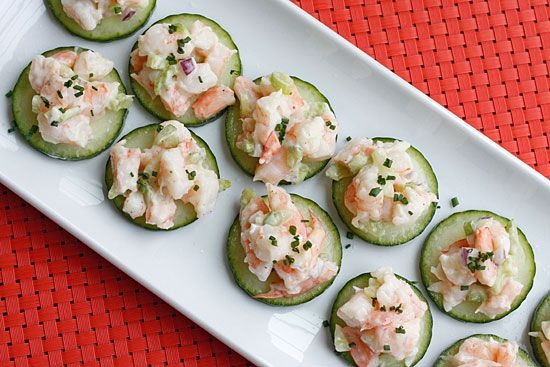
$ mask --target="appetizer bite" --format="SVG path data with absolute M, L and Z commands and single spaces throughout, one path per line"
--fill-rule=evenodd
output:
M 373 272 L 359 275 L 347 282 L 339 293 L 333 305 L 330 320 L 330 326 L 335 350 L 348 362 L 361 367 L 374 366 L 413 366 L 423 357 L 431 340 L 432 328 L 432 317 L 426 300 L 418 289 L 407 280 L 393 273 L 391 269 L 383 267 Z
M 455 343 L 443 352 L 435 363 L 434 367 L 456 367 L 483 366 L 506 367 L 535 367 L 536 365 L 526 351 L 520 348 L 516 342 L 504 339 L 495 335 L 487 334 L 476 334 L 460 340 Z
M 61 47 L 34 57 L 32 61 L 23 71 L 14 88 L 12 98 L 12 110 L 16 128 L 31 146 L 45 154 L 59 159 L 76 160 L 89 158 L 100 153 L 112 144 L 121 130 L 128 107 L 132 101 L 132 96 L 127 95 L 118 73 L 113 67 L 113 62 L 96 52 L 76 47 Z
M 514 222 L 488 211 L 472 210 L 453 214 L 436 226 L 428 236 L 423 246 L 420 259 L 420 268 L 423 282 L 431 297 L 440 309 L 454 318 L 464 321 L 481 323 L 488 322 L 502 318 L 517 308 L 525 298 L 531 288 L 535 272 L 535 264 L 531 247 L 525 236 L 516 226 Z
M 236 77 L 241 74 L 241 63 L 237 48 L 228 33 L 213 20 L 196 14 L 178 14 L 161 19 L 145 31 L 138 39 L 132 50 L 129 69 L 132 87 L 138 100 L 150 113 L 164 120 L 177 120 L 189 126 L 198 126 L 214 120 L 220 116 L 226 108 L 234 103 L 235 99 L 232 87 Z
M 256 299 L 269 304 L 287 306 L 307 302 L 322 293 L 333 281 L 339 270 L 342 254 L 340 238 L 338 231 L 328 214 L 314 202 L 294 194 L 289 194 L 282 188 L 267 183 L 267 197 L 260 197 L 247 188 L 242 192 L 240 213 L 230 228 L 227 243 L 227 248 L 229 264 L 237 284 L 247 293 Z
M 373 244 L 390 246 L 405 243 L 417 236 L 425 229 L 434 215 L 438 196 L 438 186 L 436 177 L 430 165 L 421 153 L 408 143 L 391 138 L 377 138 L 371 139 L 363 137 L 350 140 L 332 159 L 325 175 L 333 180 L 332 189 L 332 196 L 334 204 L 344 223 L 359 237 Z
M 226 137 L 232 156 L 240 167 L 247 173 L 254 176 L 254 180 L 272 184 L 285 183 L 298 183 L 318 173 L 326 164 L 329 158 L 334 154 L 338 129 L 338 123 L 326 98 L 312 85 L 295 77 L 276 72 L 252 81 L 242 76 L 237 78 L 234 88 L 239 102 L 229 110 L 226 119 Z
M 75 35 L 89 40 L 105 42 L 129 36 L 143 26 L 149 18 L 156 4 L 156 0 L 47 0 L 48 6 L 57 20 L 70 32 Z
M 205 142 L 177 121 L 167 121 L 160 124 L 154 124 L 136 129 L 125 136 L 112 148 L 105 172 L 105 180 L 109 198 L 122 213 L 134 223 L 148 229 L 170 230 L 184 226 L 209 213 L 213 210 L 219 192 L 229 187 L 229 181 L 220 178 L 216 159 Z
M 550 367 L 550 294 L 543 299 L 534 312 L 531 322 L 531 332 L 529 332 L 531 345 L 536 359 L 543 367 Z

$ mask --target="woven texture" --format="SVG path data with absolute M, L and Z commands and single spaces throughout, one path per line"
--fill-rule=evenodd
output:
M 457 0 L 453 1 L 431 0 L 377 0 L 292 0 L 298 5 L 371 56 L 511 152 L 550 179 L 550 86 L 549 75 L 550 45 L 550 6 L 548 0 Z
M 373 57 L 546 176 L 550 178 L 550 100 L 548 62 L 550 58 L 550 8 L 546 1 L 516 1 L 512 0 L 474 1 L 304 0 L 292 1 Z M 0 365 L 12 366 L 76 365 L 127 366 L 133 365 L 228 366 L 246 366 L 248 362 L 111 265 L 4 187 L 0 187 Z

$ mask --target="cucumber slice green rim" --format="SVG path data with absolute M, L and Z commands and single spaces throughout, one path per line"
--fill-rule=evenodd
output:
M 278 280 L 276 273 L 272 273 L 265 282 L 261 282 L 254 274 L 249 271 L 248 264 L 244 262 L 245 254 L 240 238 L 241 233 L 241 229 L 238 215 L 230 227 L 227 240 L 227 253 L 229 265 L 237 285 L 249 295 L 253 297 L 256 295 L 268 292 L 270 289 L 270 284 Z M 324 249 L 320 256 L 325 259 L 333 261 L 340 269 L 342 254 L 342 250 L 339 232 L 328 213 L 311 200 L 295 194 L 291 194 L 292 201 L 299 209 L 305 218 L 309 218 L 308 209 L 312 210 L 324 225 L 327 234 L 324 244 Z M 256 300 L 272 305 L 279 306 L 291 306 L 307 302 L 323 293 L 333 282 L 336 276 L 331 279 L 318 285 L 303 294 L 291 297 L 283 297 L 267 299 L 263 298 L 256 298 Z
M 331 335 L 331 341 L 334 341 L 335 332 L 335 328 L 337 324 L 342 328 L 347 324 L 337 316 L 338 309 L 350 299 L 355 292 L 354 287 L 364 288 L 368 286 L 369 281 L 372 277 L 371 273 L 363 273 L 348 281 L 339 292 L 332 306 L 329 324 Z M 413 362 L 410 366 L 417 364 L 424 356 L 430 343 L 432 334 L 432 327 L 433 321 L 429 305 L 426 299 L 419 289 L 410 281 L 405 278 L 395 274 L 397 278 L 406 282 L 418 296 L 428 307 L 426 312 L 423 318 L 423 322 L 421 328 L 421 335 L 416 356 Z M 355 366 L 356 364 L 349 352 L 335 352 L 343 358 L 350 364 Z M 388 356 L 388 365 L 395 366 L 406 366 L 404 362 L 400 363 L 396 363 L 395 359 Z
M 498 336 L 491 334 L 475 334 L 459 340 L 442 352 L 435 363 L 434 367 L 454 367 L 454 364 L 448 363 L 448 357 L 455 355 L 464 341 L 470 338 L 479 338 L 484 340 L 488 340 L 491 338 L 499 342 L 506 342 L 507 340 Z M 536 367 L 537 365 L 525 350 L 519 347 L 518 352 L 518 362 L 520 362 L 522 367 Z
M 342 220 L 352 232 L 364 240 L 372 244 L 383 246 L 393 246 L 405 243 L 420 235 L 428 225 L 434 216 L 436 209 L 436 203 L 432 203 L 425 212 L 416 222 L 411 225 L 395 225 L 391 223 L 371 221 L 366 225 L 361 228 L 356 227 L 351 223 L 354 216 L 346 207 L 344 201 L 345 192 L 347 188 L 352 181 L 353 177 L 348 177 L 340 180 L 332 182 L 332 199 L 339 215 Z M 412 145 L 407 151 L 411 158 L 416 171 L 423 176 L 430 190 L 438 197 L 438 182 L 434 172 L 430 164 L 424 156 L 415 148 Z M 373 141 L 392 142 L 398 139 L 377 137 Z
M 242 68 L 240 54 L 237 47 L 228 32 L 213 20 L 202 15 L 182 13 L 182 14 L 171 15 L 157 21 L 153 25 L 164 23 L 168 23 L 172 24 L 176 23 L 183 24 L 186 28 L 190 27 L 192 23 L 198 20 L 211 27 L 222 43 L 229 48 L 237 51 L 228 62 L 224 72 L 218 80 L 218 85 L 222 84 L 232 89 L 235 80 L 242 72 Z M 152 99 L 147 91 L 136 81 L 130 75 L 135 72 L 130 61 L 128 67 L 130 78 L 130 85 L 137 99 L 144 108 L 150 113 L 163 121 L 168 120 L 177 120 L 190 127 L 197 127 L 216 120 L 224 113 L 226 109 L 204 120 L 197 119 L 191 107 L 183 116 L 176 116 L 167 110 L 158 96 Z M 132 47 L 132 51 L 136 49 L 138 45 L 137 41 Z M 141 34 L 146 33 L 149 28 Z
M 438 280 L 430 271 L 431 267 L 437 265 L 441 250 L 448 248 L 453 243 L 464 238 L 464 223 L 484 217 L 489 216 L 502 223 L 505 227 L 511 223 L 509 219 L 489 211 L 475 210 L 469 210 L 455 213 L 442 221 L 435 227 L 427 237 L 422 248 L 420 258 L 420 270 L 423 284 L 427 289 Z M 492 318 L 480 312 L 474 312 L 482 302 L 467 300 L 461 303 L 448 312 L 443 307 L 443 298 L 440 293 L 428 290 L 429 296 L 442 311 L 457 320 L 476 323 L 485 323 L 501 319 L 519 307 L 531 289 L 536 269 L 533 252 L 531 247 L 523 232 L 518 228 L 519 245 L 515 247 L 517 252 L 514 256 L 524 258 L 523 262 L 518 268 L 519 272 L 515 279 L 524 285 L 522 291 L 512 304 L 510 310 L 502 313 Z
M 89 31 L 84 29 L 73 19 L 68 16 L 64 11 L 60 0 L 47 0 L 48 7 L 57 20 L 71 33 L 82 38 L 93 41 L 103 42 L 107 42 L 122 38 L 128 37 L 144 25 L 148 20 L 154 9 L 156 4 L 156 0 L 150 0 L 148 7 L 137 10 L 135 14 L 131 18 L 126 21 L 122 21 L 122 17 L 118 15 L 111 16 L 103 19 L 94 30 Z
M 536 331 L 541 332 L 541 322 L 550 320 L 550 292 L 539 304 L 536 309 L 533 315 L 531 322 L 530 331 Z M 530 336 L 530 341 L 533 351 L 534 356 L 541 366 L 546 367 L 550 367 L 550 362 L 546 357 L 541 345 L 541 339 L 537 337 Z
M 86 147 L 79 147 L 64 143 L 54 144 L 43 140 L 38 130 L 37 115 L 32 112 L 32 97 L 36 94 L 29 83 L 30 62 L 19 77 L 13 90 L 12 99 L 12 112 L 14 119 L 14 126 L 28 143 L 35 149 L 48 156 L 64 160 L 80 160 L 90 158 L 97 155 L 109 147 L 120 133 L 127 113 L 127 109 L 122 109 L 118 111 L 107 111 L 102 118 L 94 120 L 92 124 L 93 135 Z M 101 81 L 106 82 L 119 82 L 119 93 L 127 93 L 117 71 L 114 69 Z M 55 49 L 44 52 L 43 56 L 47 57 L 62 51 L 70 50 L 80 53 L 88 49 L 77 47 L 60 47 Z
M 236 163 L 240 166 L 242 170 L 250 176 L 254 176 L 256 167 L 258 163 L 259 158 L 250 156 L 236 146 L 237 138 L 242 132 L 242 123 L 240 119 L 240 105 L 238 99 L 235 104 L 228 109 L 225 122 L 225 131 L 226 139 L 231 154 Z M 327 98 L 312 84 L 294 76 L 291 76 L 302 97 L 308 102 L 326 102 L 332 110 L 332 108 Z M 304 180 L 306 180 L 316 175 L 325 167 L 329 159 L 321 161 L 313 162 L 303 162 L 308 166 L 309 170 Z M 258 84 L 262 78 L 258 78 L 253 81 Z M 290 182 L 282 181 L 281 184 L 291 184 Z
M 133 219 L 126 213 L 122 210 L 125 199 L 124 195 L 118 195 L 112 201 L 116 208 L 129 220 L 133 223 L 146 229 L 153 230 L 173 230 L 187 225 L 197 220 L 196 213 L 191 203 L 184 203 L 180 200 L 176 201 L 177 208 L 173 226 L 167 229 L 162 229 L 154 225 L 146 223 L 144 215 Z M 126 139 L 125 147 L 138 147 L 142 149 L 150 148 L 153 144 L 157 132 L 158 124 L 152 124 L 135 129 L 124 136 L 120 140 Z M 219 171 L 216 159 L 206 142 L 195 133 L 191 132 L 193 139 L 197 142 L 199 146 L 205 149 L 206 153 L 206 162 L 209 169 L 214 170 L 219 178 Z M 109 158 L 106 165 L 105 176 L 106 192 L 108 192 L 113 183 L 113 177 L 112 172 L 111 159 Z

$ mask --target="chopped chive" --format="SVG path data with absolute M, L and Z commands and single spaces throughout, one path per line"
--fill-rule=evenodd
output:
M 411 217 L 414 213 L 413 212 L 409 210 L 408 213 Z
M 57 90 L 57 94 L 60 99 L 63 99 L 63 96 L 60 90 Z
M 190 171 L 186 170 L 186 172 L 188 176 L 188 180 L 193 180 L 196 176 L 196 171 Z
M 198 79 L 200 83 L 203 83 L 203 80 L 201 76 L 199 74 Z
M 387 181 L 391 180 L 395 180 L 396 178 L 396 176 L 392 175 L 388 175 L 386 178 Z
M 83 87 L 79 85 L 75 85 L 74 84 L 73 89 L 80 91 L 84 91 L 84 87 Z
M 66 112 L 66 109 L 62 107 L 59 107 L 58 109 L 62 114 Z
M 307 219 L 302 219 L 301 222 L 305 223 L 309 223 L 309 220 Z
M 348 244 L 344 247 L 347 249 L 351 247 L 351 244 Z
M 139 176 L 143 178 L 144 179 L 148 179 L 149 177 L 149 176 L 146 172 L 142 172 L 138 174 L 140 175 Z
M 196 193 L 200 188 L 200 186 L 198 185 L 194 185 L 193 189 Z
M 81 91 L 74 94 L 75 97 L 79 97 L 83 95 L 84 93 Z
M 354 233 L 353 233 L 349 231 L 346 233 L 346 237 L 349 239 L 353 239 L 354 237 Z
M 156 129 L 158 133 L 159 132 L 162 131 L 164 127 L 165 126 L 163 126 L 159 124 Z
M 31 137 L 38 131 L 38 126 L 36 125 L 32 125 L 29 131 L 28 136 Z
M 386 179 L 380 175 L 379 175 L 377 179 L 377 183 L 380 185 L 385 185 L 386 183 Z
M 135 176 L 133 172 L 130 172 L 130 176 L 132 177 L 136 177 Z
M 352 348 L 356 346 L 356 343 L 354 342 L 352 342 L 348 344 L 349 348 Z
M 346 140 L 348 142 L 352 140 L 352 139 L 350 136 L 346 137 L 345 141 Z
M 152 171 L 151 174 L 153 177 L 157 177 L 158 173 L 157 171 Z
M 370 196 L 374 197 L 378 196 L 378 194 L 383 190 L 379 187 L 374 187 L 376 188 L 371 189 L 369 193 Z
M 454 207 L 458 206 L 459 205 L 459 201 L 457 197 L 453 197 L 451 200 L 451 206 Z
M 46 108 L 49 108 L 50 107 L 50 103 L 49 100 L 42 96 L 40 97 L 44 104 Z
M 94 116 L 94 112 L 92 108 L 90 111 L 90 114 L 93 118 Z
M 336 126 L 331 124 L 329 127 L 330 130 L 335 130 Z
M 322 324 L 323 327 L 327 327 L 329 326 L 329 322 L 328 320 L 324 320 Z
M 8 98 L 12 97 L 13 93 L 13 90 L 11 90 L 9 91 L 4 95 Z
M 390 345 L 387 345 L 387 344 L 383 346 L 384 351 L 390 351 L 391 347 L 390 349 Z
M 187 43 L 191 41 L 191 38 L 188 36 L 183 39 L 179 39 L 177 40 L 178 48 L 181 48 L 182 50 L 182 52 L 179 52 L 179 49 L 178 51 L 179 53 L 183 53 L 183 48 Z
M 384 305 L 380 307 L 380 311 L 385 312 L 386 312 L 386 306 Z
M 461 285 L 460 288 L 461 291 L 465 291 L 469 290 L 469 285 Z
M 391 159 L 387 158 L 386 158 L 383 164 L 383 166 L 388 167 L 386 168 L 391 168 L 392 164 L 393 163 Z
M 113 8 L 115 14 L 120 14 L 122 12 L 122 8 L 119 6 L 117 6 Z
M 289 231 L 291 235 L 296 235 L 296 231 L 297 231 L 296 227 L 293 225 L 292 224 L 289 228 Z
M 94 74 L 95 73 L 89 73 L 89 78 L 93 78 Z
M 230 73 L 231 75 L 236 74 L 234 75 L 238 74 L 238 71 L 234 69 L 232 69 L 231 71 L 230 69 Z
M 406 332 L 406 331 L 403 326 L 399 326 L 399 327 L 395 329 L 396 333 L 401 334 L 405 334 Z
M 174 33 L 177 31 L 177 26 L 173 24 L 170 24 L 168 28 L 169 34 L 173 34 Z
M 275 264 L 277 263 L 277 260 L 273 259 L 275 260 L 272 260 L 272 263 Z
M 294 240 L 291 243 L 291 247 L 294 248 L 299 246 L 300 241 L 299 236 L 294 236 Z
M 294 263 L 295 259 L 292 257 L 288 255 L 285 255 L 285 257 L 284 262 L 283 260 L 284 265 L 289 266 Z
M 277 240 L 272 234 L 269 238 L 270 241 L 272 246 L 277 246 Z
M 60 124 L 59 123 L 58 121 L 52 121 L 50 125 L 56 127 Z
M 396 202 L 400 202 L 404 205 L 406 205 L 408 204 L 408 200 L 403 194 L 399 194 L 395 193 L 393 197 L 393 201 Z
M 8 129 L 7 132 L 10 133 L 14 132 L 15 130 L 16 129 L 12 127 Z
M 374 307 L 377 301 L 377 297 L 371 297 L 372 302 L 372 306 Z
M 308 250 L 312 247 L 312 243 L 308 240 L 303 246 L 303 248 L 306 252 Z
M 98 89 L 94 86 L 90 87 L 95 91 L 98 91 Z
M 166 57 L 166 61 L 167 61 L 169 65 L 175 65 L 177 62 L 176 58 L 173 53 L 171 53 Z
M 73 81 L 71 79 L 67 80 L 64 84 L 64 86 L 68 88 L 71 87 L 72 83 L 73 85 Z
M 78 79 L 78 75 L 76 74 L 72 76 L 71 79 L 73 81 L 77 79 Z

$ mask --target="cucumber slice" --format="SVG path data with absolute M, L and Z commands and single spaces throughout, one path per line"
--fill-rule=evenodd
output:
M 453 367 L 456 365 L 450 362 L 449 362 L 448 358 L 456 354 L 464 341 L 470 338 L 479 338 L 484 340 L 488 340 L 491 338 L 499 342 L 506 342 L 507 340 L 498 336 L 491 334 L 475 334 L 459 340 L 442 352 L 435 363 L 434 367 Z M 536 367 L 536 364 L 525 350 L 519 347 L 518 352 L 518 357 L 517 361 L 521 367 Z
M 12 101 L 12 111 L 16 128 L 30 145 L 37 150 L 49 156 L 64 160 L 80 160 L 90 158 L 100 153 L 109 147 L 120 133 L 127 113 L 127 109 L 122 109 L 118 111 L 107 111 L 101 119 L 95 119 L 91 125 L 94 134 L 86 147 L 78 147 L 65 143 L 55 144 L 43 140 L 38 130 L 37 115 L 32 112 L 32 97 L 36 94 L 30 84 L 29 79 L 30 63 L 22 72 L 13 90 Z M 106 82 L 119 82 L 119 93 L 127 93 L 117 71 L 114 69 L 101 81 Z M 88 50 L 80 47 L 60 47 L 55 49 L 44 52 L 43 55 L 47 57 L 62 51 L 71 50 L 78 53 Z
M 145 24 L 154 10 L 156 4 L 156 0 L 150 0 L 148 7 L 137 10 L 135 14 L 131 18 L 126 21 L 122 21 L 122 16 L 118 15 L 111 16 L 103 19 L 94 30 L 89 31 L 84 29 L 73 19 L 66 15 L 60 0 L 48 0 L 47 4 L 50 10 L 57 20 L 71 33 L 82 38 L 93 41 L 106 42 L 130 36 Z
M 453 214 L 438 224 L 427 237 L 422 247 L 420 259 L 420 269 L 423 283 L 426 289 L 439 280 L 430 271 L 431 267 L 438 264 L 441 251 L 447 248 L 456 241 L 465 238 L 464 229 L 464 224 L 489 215 L 507 227 L 512 221 L 489 211 L 471 210 Z M 520 260 L 515 280 L 523 284 L 523 288 L 520 294 L 514 301 L 509 311 L 500 314 L 493 318 L 481 313 L 475 312 L 483 300 L 471 297 L 458 305 L 448 312 L 444 310 L 442 294 L 428 290 L 429 295 L 439 308 L 450 316 L 461 321 L 480 323 L 490 322 L 502 318 L 520 306 L 532 287 L 535 270 L 535 263 L 532 249 L 523 232 L 518 228 L 518 243 L 513 256 Z
M 537 307 L 533 315 L 531 322 L 530 331 L 536 331 L 541 332 L 541 323 L 544 321 L 550 321 L 550 294 L 548 294 L 540 303 Z M 531 336 L 530 341 L 533 351 L 534 356 L 541 366 L 546 367 L 550 367 L 550 362 L 547 358 L 542 348 L 540 338 Z
M 126 139 L 126 147 L 146 149 L 152 146 L 157 133 L 158 123 L 145 126 L 133 130 L 120 139 Z M 166 230 L 173 230 L 189 224 L 193 222 L 197 219 L 196 213 L 192 204 L 188 203 L 184 203 L 180 200 L 176 201 L 177 208 L 173 226 Z M 128 219 L 135 224 L 144 228 L 152 230 L 164 230 L 154 225 L 146 223 L 145 216 L 138 217 L 133 219 L 126 213 L 122 210 L 125 199 L 124 195 L 119 195 L 112 200 L 116 208 Z M 199 146 L 205 149 L 206 153 L 206 160 L 207 168 L 214 170 L 219 178 L 219 171 L 216 159 L 206 142 L 193 132 L 190 133 Z M 106 191 L 109 191 L 113 183 L 113 178 L 112 171 L 111 160 L 110 157 L 106 165 L 105 176 Z
M 252 297 L 269 291 L 271 283 L 278 280 L 276 273 L 272 273 L 265 282 L 261 282 L 254 274 L 249 271 L 248 266 L 244 261 L 245 253 L 240 239 L 241 231 L 239 220 L 239 216 L 237 216 L 230 228 L 227 241 L 227 253 L 229 265 L 237 285 Z M 298 207 L 305 219 L 309 217 L 308 210 L 311 210 L 320 220 L 324 225 L 327 235 L 325 239 L 323 252 L 320 256 L 324 259 L 332 261 L 340 268 L 342 255 L 342 251 L 340 238 L 338 230 L 327 212 L 311 200 L 291 193 L 292 202 Z M 325 291 L 333 282 L 334 278 L 330 280 L 318 285 L 307 292 L 293 297 L 284 297 L 268 299 L 258 298 L 257 300 L 268 304 L 280 306 L 289 306 L 304 303 L 316 297 Z
M 332 200 L 343 222 L 348 226 L 351 231 L 364 240 L 375 245 L 392 246 L 406 243 L 422 233 L 434 216 L 436 208 L 436 203 L 433 203 L 417 221 L 410 225 L 396 225 L 386 222 L 379 222 L 371 221 L 366 225 L 359 228 L 352 225 L 352 220 L 354 216 L 347 208 L 344 202 L 344 198 L 347 187 L 352 181 L 353 177 L 348 177 L 332 183 Z M 431 166 L 424 156 L 415 148 L 412 145 L 407 151 L 412 160 L 414 168 L 426 183 L 431 191 L 438 197 L 438 182 Z M 393 138 L 372 138 L 376 141 L 391 142 L 397 140 Z
M 347 324 L 337 316 L 338 309 L 350 299 L 355 292 L 354 287 L 364 288 L 369 286 L 369 280 L 372 276 L 371 273 L 364 273 L 348 281 L 339 292 L 335 300 L 331 310 L 331 314 L 329 323 L 332 339 L 334 340 L 336 324 L 343 327 Z M 416 365 L 423 357 L 430 343 L 432 334 L 432 317 L 430 309 L 425 297 L 413 283 L 406 279 L 396 274 L 396 277 L 407 282 L 411 288 L 428 307 L 422 321 L 421 330 L 421 335 L 417 353 L 413 362 L 410 366 Z M 380 366 L 407 366 L 404 362 L 397 361 L 390 356 L 382 356 L 384 364 Z M 355 366 L 356 364 L 349 352 L 336 352 L 349 363 Z
M 225 133 L 230 152 L 236 163 L 242 168 L 244 172 L 253 177 L 259 159 L 255 157 L 250 156 L 236 146 L 237 137 L 242 133 L 242 123 L 240 119 L 240 105 L 238 99 L 235 104 L 229 108 L 225 122 Z M 298 89 L 301 96 L 309 103 L 315 102 L 326 103 L 330 106 L 328 99 L 313 85 L 296 77 L 292 76 L 294 83 Z M 318 173 L 325 167 L 329 160 L 313 162 L 302 162 L 307 165 L 308 169 L 305 179 L 311 178 Z M 258 78 L 253 81 L 258 84 L 262 78 Z M 290 184 L 287 182 L 280 182 L 286 184 Z
M 136 97 L 146 110 L 153 115 L 162 120 L 177 120 L 183 123 L 187 126 L 195 127 L 200 126 L 218 119 L 226 110 L 223 110 L 216 114 L 204 120 L 197 119 L 191 107 L 185 115 L 178 117 L 166 110 L 159 97 L 152 99 L 147 91 L 136 81 L 130 77 L 130 83 Z M 201 15 L 184 13 L 169 16 L 157 21 L 153 25 L 161 23 L 177 24 L 181 24 L 188 28 L 197 20 L 212 28 L 221 43 L 231 49 L 239 51 L 228 32 L 213 20 Z M 229 60 L 224 71 L 218 81 L 218 85 L 224 85 L 232 88 L 235 80 L 241 74 L 242 70 L 241 61 L 239 52 L 237 52 Z M 130 62 L 129 63 L 129 75 L 135 72 Z M 137 41 L 131 50 L 137 49 Z

